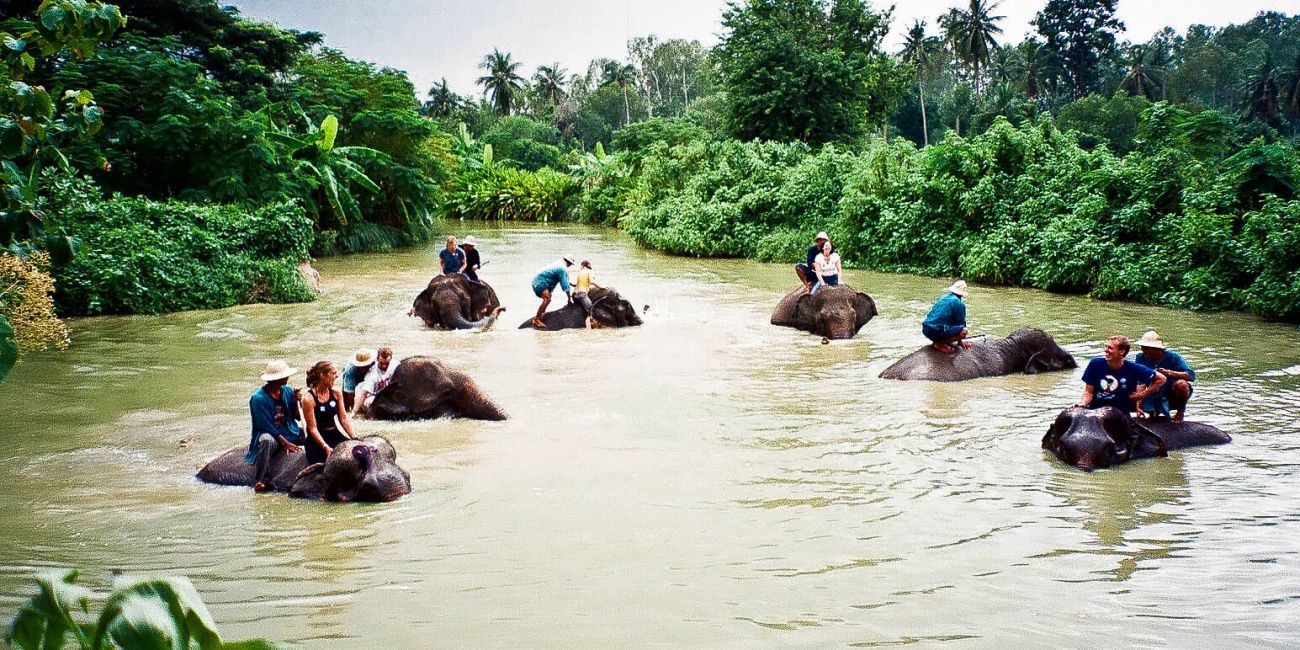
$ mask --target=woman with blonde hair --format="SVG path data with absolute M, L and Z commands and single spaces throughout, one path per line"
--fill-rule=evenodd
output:
M 447 236 L 445 242 L 445 246 L 444 250 L 440 251 L 441 271 L 443 275 L 451 275 L 461 273 L 466 267 L 466 253 L 457 246 L 457 240 L 455 236 Z
M 306 449 L 308 465 L 325 462 L 336 445 L 346 440 L 355 438 L 341 392 L 332 386 L 339 375 L 335 366 L 331 361 L 319 361 L 308 370 L 306 379 L 307 387 L 300 394 L 301 409 L 306 427 Z

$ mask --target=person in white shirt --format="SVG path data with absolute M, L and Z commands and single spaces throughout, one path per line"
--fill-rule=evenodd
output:
M 394 373 L 400 365 L 399 361 L 393 360 L 393 349 L 388 346 L 383 346 L 378 349 L 375 363 L 358 386 L 352 414 L 354 417 L 364 413 L 374 400 L 375 395 L 390 383 Z
M 834 251 L 832 244 L 828 241 L 823 245 L 821 254 L 816 257 L 815 264 L 815 270 L 818 280 L 810 292 L 814 294 L 823 286 L 838 286 L 841 272 L 841 260 L 839 254 Z

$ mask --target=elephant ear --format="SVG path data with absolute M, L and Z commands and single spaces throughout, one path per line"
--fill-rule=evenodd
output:
M 297 474 L 296 478 L 299 479 L 321 472 L 325 468 L 325 463 L 315 463 L 304 468 Z
M 856 325 L 859 329 L 878 314 L 874 300 L 867 294 L 863 292 L 857 292 L 854 306 L 857 316 Z
M 1136 433 L 1134 446 L 1131 454 L 1131 458 L 1168 457 L 1167 447 L 1162 439 L 1150 429 L 1135 421 L 1133 425 Z
M 1059 439 L 1062 434 L 1069 429 L 1072 419 L 1068 408 L 1060 414 L 1049 428 L 1042 441 L 1042 448 L 1047 450 L 1056 451 Z
M 485 309 L 489 311 L 501 305 L 493 289 L 487 284 L 481 280 L 477 284 L 466 277 L 462 276 L 464 279 L 466 287 L 471 299 L 471 304 L 473 311 L 472 318 L 477 318 L 478 312 Z
M 1046 369 L 1046 365 L 1040 359 L 1043 352 L 1039 351 L 1030 356 L 1024 367 L 1024 374 L 1033 375 L 1038 373 Z

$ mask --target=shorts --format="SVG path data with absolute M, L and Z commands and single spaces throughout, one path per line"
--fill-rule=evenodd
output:
M 926 324 L 922 324 L 922 332 L 925 337 L 933 342 L 943 342 L 958 336 L 964 328 L 964 326 L 951 325 L 949 326 L 933 326 Z
M 799 263 L 794 266 L 799 274 L 809 282 L 816 282 L 817 279 L 815 271 L 806 264 L 802 263 Z
M 543 296 L 543 292 L 552 290 L 558 285 L 533 284 L 532 286 L 535 296 L 542 298 Z

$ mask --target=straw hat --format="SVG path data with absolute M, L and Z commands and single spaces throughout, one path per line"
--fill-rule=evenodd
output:
M 957 280 L 946 290 L 948 291 L 962 297 L 966 297 L 968 294 L 968 284 L 963 280 Z
M 1139 347 L 1162 349 L 1166 349 L 1166 346 L 1160 338 L 1155 330 L 1145 332 L 1142 336 L 1136 343 Z
M 825 231 L 821 231 L 816 235 L 814 239 L 815 241 L 820 240 L 824 240 L 829 241 L 829 236 Z
M 364 366 L 373 363 L 375 359 L 375 351 L 362 348 L 364 349 L 359 349 L 354 353 L 353 362 L 354 366 Z
M 462 245 L 467 246 L 476 246 L 477 244 L 476 239 L 473 235 L 469 235 L 464 238 Z
M 268 362 L 265 371 L 261 376 L 262 380 L 268 382 L 287 378 L 297 373 L 297 369 L 291 368 L 283 359 L 276 359 Z
M 575 258 L 571 255 L 565 255 L 562 259 L 567 265 L 572 266 L 575 262 Z

